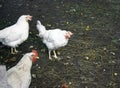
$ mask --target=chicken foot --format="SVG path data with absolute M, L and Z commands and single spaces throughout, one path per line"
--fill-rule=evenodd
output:
M 52 56 L 56 59 L 58 59 L 57 55 L 54 49 L 53 52 L 54 56 Z M 51 50 L 49 50 L 49 59 L 52 60 L 51 54 Z
M 11 48 L 11 54 L 16 54 L 18 51 L 17 52 L 16 48 Z
M 55 50 L 53 50 L 54 56 L 52 57 L 57 58 L 58 58 L 56 54 Z

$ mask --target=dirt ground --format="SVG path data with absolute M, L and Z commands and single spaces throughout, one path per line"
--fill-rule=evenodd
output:
M 0 29 L 15 23 L 18 17 L 23 14 L 29 14 L 33 16 L 33 21 L 30 22 L 30 34 L 28 40 L 26 41 L 17 48 L 20 52 L 15 55 L 10 55 L 10 48 L 2 45 L 0 45 L 0 64 L 5 64 L 8 69 L 16 64 L 20 60 L 24 53 L 30 52 L 32 49 L 36 49 L 39 53 L 40 59 L 35 63 L 33 65 L 31 73 L 32 73 L 32 80 L 30 88 L 61 88 L 62 83 L 67 83 L 70 88 L 120 88 L 120 1 L 118 0 L 0 0 Z M 38 36 L 35 35 L 39 33 L 38 32 L 35 26 L 38 19 L 49 29 L 58 28 L 72 31 L 74 34 L 69 41 L 67 46 L 57 50 L 58 57 L 63 58 L 59 61 L 56 60 L 51 62 L 48 58 L 48 52 L 46 47 Z

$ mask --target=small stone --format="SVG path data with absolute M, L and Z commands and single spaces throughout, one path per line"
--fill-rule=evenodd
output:
M 88 88 L 88 86 L 85 86 L 85 88 Z
M 110 54 L 115 55 L 115 53 L 114 52 L 110 52 Z
M 119 74 L 115 72 L 114 75 L 117 76 Z
M 47 24 L 48 27 L 51 27 L 51 24 Z
M 57 54 L 60 55 L 61 54 L 58 50 Z
M 60 88 L 60 85 L 56 86 L 59 88 Z
M 67 66 L 69 63 L 67 62 L 63 64 Z
M 115 64 L 117 62 L 113 61 L 111 62 Z
M 29 34 L 32 34 L 32 32 L 29 32 Z
M 38 64 L 35 65 L 38 66 Z
M 45 49 L 41 49 L 40 51 L 43 52 L 45 52 Z
M 89 31 L 90 30 L 90 26 L 86 26 L 86 29 L 84 30 Z
M 107 69 L 103 69 L 104 73 L 106 70 Z
M 69 24 L 68 20 L 66 23 L 67 24 Z
M 40 69 L 42 67 L 39 66 L 38 68 Z
M 105 47 L 102 49 L 105 51 L 108 49 Z
M 73 12 L 76 12 L 76 9 L 73 9 Z
M 35 78 L 36 78 L 36 74 L 32 74 L 32 77 Z
M 29 48 L 33 48 L 34 46 L 31 45 Z
M 83 13 L 79 13 L 82 15 L 83 15 Z
M 66 57 L 69 59 L 72 57 L 68 56 Z
M 85 59 L 88 60 L 90 58 L 86 56 Z
M 73 84 L 71 83 L 73 82 L 69 82 L 69 85 Z

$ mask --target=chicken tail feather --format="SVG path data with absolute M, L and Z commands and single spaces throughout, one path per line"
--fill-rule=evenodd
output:
M 37 21 L 37 24 L 40 25 L 41 25 L 41 23 L 38 19 Z

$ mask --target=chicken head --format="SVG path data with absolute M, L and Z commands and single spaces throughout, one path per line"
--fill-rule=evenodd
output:
M 72 36 L 70 35 L 73 35 L 73 33 L 69 31 L 68 31 L 65 36 L 66 39 L 68 39 Z
M 32 20 L 32 16 L 28 15 L 26 15 L 26 21 L 30 20 L 31 21 Z
M 32 50 L 33 55 L 31 59 L 33 61 L 31 62 L 35 62 L 38 58 L 39 60 L 38 54 L 39 53 L 35 50 Z

